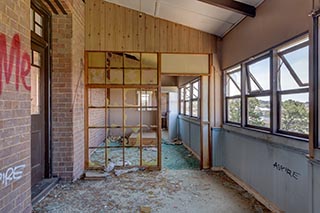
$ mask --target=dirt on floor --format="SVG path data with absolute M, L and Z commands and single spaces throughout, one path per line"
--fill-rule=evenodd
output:
M 233 212 L 237 213 L 242 212 L 271 212 L 260 203 L 247 192 L 229 178 L 222 172 L 191 170 L 174 170 L 164 169 L 161 171 L 139 171 L 118 176 L 112 175 L 100 180 L 81 180 L 68 184 L 58 184 L 56 188 L 52 190 L 48 196 L 34 207 L 33 212 L 134 212 L 132 213 L 140 212 L 187 213 L 224 212 L 229 213 Z

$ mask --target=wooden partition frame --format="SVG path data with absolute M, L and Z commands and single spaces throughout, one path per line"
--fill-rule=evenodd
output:
M 89 84 L 88 79 L 89 66 L 88 59 L 88 53 L 105 53 L 105 55 L 110 52 L 111 53 L 116 53 L 120 54 L 129 53 L 139 53 L 140 55 L 149 53 L 151 52 L 133 52 L 127 51 L 123 52 L 111 51 L 85 51 L 85 93 L 84 97 L 85 115 L 85 154 L 84 152 L 85 160 L 85 169 L 102 169 L 97 167 L 90 167 L 89 162 L 89 98 L 89 90 L 93 88 L 100 89 L 122 89 L 122 107 L 116 107 L 122 109 L 122 130 L 125 134 L 125 128 L 131 128 L 126 126 L 125 127 L 124 114 L 125 105 L 124 98 L 125 94 L 124 93 L 125 89 L 137 89 L 140 91 L 152 89 L 157 89 L 157 104 L 156 108 L 157 112 L 156 126 L 157 144 L 157 166 L 151 166 L 143 165 L 142 160 L 142 151 L 143 147 L 142 140 L 142 130 L 143 126 L 142 121 L 142 116 L 143 108 L 142 104 L 136 109 L 140 109 L 140 120 L 139 124 L 140 134 L 140 142 L 139 146 L 140 152 L 140 162 L 139 167 L 143 167 L 147 168 L 151 170 L 161 170 L 161 134 L 160 130 L 161 116 L 160 109 L 161 93 L 160 64 L 159 60 L 160 58 L 158 53 L 151 53 L 153 54 L 157 54 L 157 83 L 152 85 L 144 84 L 144 86 L 141 82 L 142 70 L 141 63 L 142 63 L 140 59 L 140 84 L 125 84 L 123 79 L 123 84 L 116 85 L 114 84 Z M 123 166 L 125 166 L 125 155 L 124 148 L 133 148 L 129 146 L 125 146 L 123 141 L 122 145 L 123 159 Z M 107 152 L 105 151 L 105 167 L 108 159 Z M 123 77 L 125 74 L 125 69 L 123 65 Z M 105 132 L 107 128 L 106 122 L 104 127 Z M 107 150 L 109 148 L 106 143 L 105 150 Z M 108 108 L 105 102 L 105 111 Z M 104 69 L 106 70 L 106 66 Z M 141 93 L 140 98 L 141 100 Z

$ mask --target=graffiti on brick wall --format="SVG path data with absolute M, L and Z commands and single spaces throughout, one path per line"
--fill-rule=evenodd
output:
M 13 181 L 21 179 L 23 175 L 23 169 L 25 168 L 25 164 L 17 166 L 8 168 L 6 171 L 0 172 L 0 181 L 2 184 L 2 185 L 6 186 L 12 182 Z
M 21 53 L 21 45 L 20 36 L 17 34 L 14 35 L 11 42 L 10 52 L 7 51 L 7 45 L 6 36 L 0 33 L 0 96 L 2 93 L 3 87 L 5 83 L 9 85 L 13 72 L 15 68 L 15 87 L 18 92 L 19 90 L 20 81 L 25 89 L 29 91 L 32 89 L 26 82 L 26 78 L 29 74 L 31 69 L 30 59 L 30 55 L 25 52 Z

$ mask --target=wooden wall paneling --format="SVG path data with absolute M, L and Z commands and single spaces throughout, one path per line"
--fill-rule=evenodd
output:
M 182 42 L 181 47 L 180 45 L 181 49 L 178 50 L 183 50 L 184 48 L 184 52 L 189 52 L 189 41 L 190 43 L 189 39 L 188 30 L 186 27 L 182 26 L 181 25 L 182 30 L 182 34 L 180 38 L 180 42 Z
M 132 16 L 132 22 L 133 28 L 132 32 L 133 38 L 133 46 L 134 50 L 139 50 L 139 36 L 138 19 L 138 15 L 139 15 L 137 11 L 133 11 Z
M 89 43 L 93 48 L 91 49 L 98 49 L 99 51 L 101 44 L 100 46 L 101 32 L 100 34 L 101 27 L 100 23 L 101 5 L 98 3 L 101 1 L 93 1 L 89 4 L 93 4 L 91 6 L 91 10 L 88 12 L 92 14 L 91 15 L 89 18 L 89 23 L 95 23 L 93 24 L 89 24 L 90 26 L 90 38 Z
M 145 51 L 148 52 L 154 52 L 155 50 L 155 39 L 156 35 L 155 28 L 155 18 L 154 18 L 150 16 L 145 16 L 145 25 L 146 23 L 145 30 Z
M 116 46 L 117 48 L 116 50 L 120 51 L 125 50 L 125 41 L 124 37 L 125 19 L 125 12 L 126 8 L 120 6 L 116 6 L 116 13 L 114 13 L 115 23 L 114 21 L 113 25 L 115 29 L 114 32 L 116 32 L 115 41 Z
M 111 50 L 115 50 L 115 43 L 114 43 L 116 35 L 112 31 L 114 23 L 113 11 L 115 6 L 114 4 L 105 4 L 106 10 L 105 9 L 106 14 L 105 15 L 105 19 L 107 20 L 105 23 L 106 30 L 105 31 L 106 42 L 105 45 L 106 45 L 103 49 L 107 50 L 108 47 Z
M 145 49 L 145 45 L 146 39 L 145 41 L 146 36 L 146 32 L 145 28 L 146 24 L 145 14 L 141 14 L 143 15 L 141 16 L 138 15 L 138 19 L 139 33 L 139 42 L 138 47 L 139 51 L 144 51 Z
M 108 21 L 108 19 L 105 19 L 106 9 L 106 5 L 105 1 L 103 1 L 101 6 L 99 7 L 101 11 L 100 14 L 100 19 L 99 17 L 100 23 L 100 25 L 104 27 L 100 27 L 100 43 L 99 48 L 100 50 L 104 48 L 103 47 L 107 46 L 106 43 L 107 38 L 106 38 L 105 34 L 106 36 L 106 30 L 107 28 L 105 26 Z
M 132 22 L 133 16 L 133 11 L 129 9 L 125 9 L 125 29 L 124 27 L 125 32 L 124 36 L 125 46 L 125 50 L 132 51 L 134 49 L 133 46 L 133 39 L 132 30 L 133 26 Z
M 192 42 L 188 45 L 190 46 L 190 50 L 194 51 L 195 52 L 199 52 L 199 43 L 196 41 L 199 41 L 199 36 L 197 35 L 199 35 L 198 31 L 192 29 L 190 32 L 189 37 L 191 41 L 195 41 L 196 42 Z
M 204 32 L 199 31 L 199 35 L 198 48 L 200 53 L 203 49 L 203 45 L 204 47 L 202 40 L 203 42 L 204 36 Z
M 167 52 L 182 53 L 212 53 L 215 48 L 215 41 L 216 37 L 207 33 L 201 32 L 195 29 L 144 14 L 139 18 L 139 11 L 133 10 L 100 0 L 89 0 L 86 5 L 86 50 L 117 51 Z
M 173 39 L 174 33 L 174 24 L 172 23 L 168 23 L 167 26 L 167 52 L 174 52 L 174 46 L 176 45 L 176 41 Z
M 160 48 L 160 39 L 161 41 L 160 36 L 160 19 L 154 18 L 154 28 L 155 34 L 154 43 L 155 45 L 154 50 L 155 52 L 159 52 Z
M 165 52 L 167 49 L 167 45 L 168 31 L 168 27 L 167 24 L 169 23 L 164 20 L 160 20 L 159 22 L 160 26 L 160 38 L 159 43 L 160 41 L 160 47 L 159 51 L 161 52 Z
M 176 41 L 179 41 L 179 31 L 180 25 L 178 24 L 174 24 L 173 31 L 173 35 L 172 39 L 174 44 L 173 52 L 178 52 L 179 48 L 179 42 Z

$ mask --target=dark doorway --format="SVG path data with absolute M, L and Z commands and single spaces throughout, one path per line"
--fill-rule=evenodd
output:
M 44 60 L 45 56 L 45 52 L 44 48 L 36 44 L 32 43 L 32 52 L 31 75 L 31 138 L 31 169 L 32 179 L 31 177 L 32 186 L 42 180 L 45 176 L 45 166 L 46 162 L 45 155 L 47 143 L 46 132 L 46 110 L 45 95 L 45 88 L 46 84 L 45 77 L 45 64 Z
M 39 191 L 39 186 L 44 186 L 44 180 L 51 177 L 50 148 L 50 88 L 49 84 L 50 74 L 50 58 L 49 54 L 50 44 L 50 13 L 44 9 L 45 7 L 39 2 L 35 0 L 31 2 L 30 19 L 31 41 L 31 121 L 31 173 L 32 199 L 34 195 L 33 191 Z

